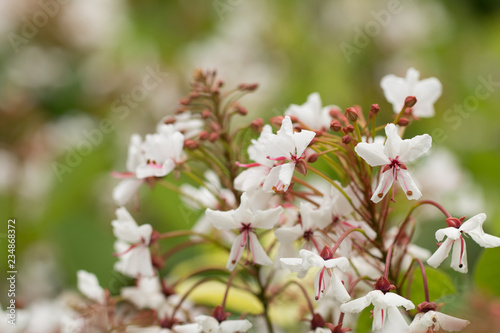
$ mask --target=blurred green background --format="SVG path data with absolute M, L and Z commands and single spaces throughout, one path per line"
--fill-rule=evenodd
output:
M 406 132 L 408 137 L 425 132 L 433 135 L 435 149 L 447 149 L 445 163 L 430 166 L 428 170 L 439 169 L 424 197 L 442 200 L 452 213 L 471 216 L 483 211 L 488 215 L 486 231 L 500 236 L 500 175 L 500 2 L 494 0 L 444 1 L 377 0 L 287 1 L 244 0 L 178 1 L 61 0 L 29 1 L 4 0 L 0 3 L 0 165 L 1 257 L 2 268 L 6 263 L 6 224 L 8 218 L 17 218 L 17 260 L 20 294 L 26 304 L 36 299 L 53 297 L 63 290 L 74 286 L 77 269 L 84 269 L 97 274 L 103 286 L 113 289 L 118 276 L 113 271 L 113 236 L 110 223 L 116 207 L 110 196 L 117 181 L 110 176 L 111 170 L 124 171 L 129 135 L 151 133 L 160 119 L 176 111 L 179 99 L 188 93 L 191 74 L 196 67 L 217 69 L 228 87 L 243 82 L 260 84 L 258 91 L 242 100 L 250 112 L 249 118 L 281 115 L 289 104 L 302 104 L 311 92 L 320 92 L 324 105 L 335 104 L 343 109 L 358 103 L 366 112 L 372 103 L 379 103 L 382 109 L 379 122 L 392 120 L 392 107 L 385 100 L 379 84 L 381 78 L 389 72 L 403 77 L 410 66 L 419 70 L 422 78 L 435 76 L 443 83 L 443 94 L 436 104 L 436 117 L 415 122 Z M 150 223 L 161 229 L 177 229 L 192 225 L 197 220 L 182 208 L 177 197 L 161 189 L 141 188 L 140 209 L 133 214 L 139 223 Z M 467 298 L 469 289 L 480 296 L 477 314 L 498 325 L 499 302 L 500 288 L 484 282 L 500 274 L 500 251 L 495 251 L 479 279 L 480 290 L 473 283 L 474 275 L 453 277 L 463 287 L 458 291 Z M 434 250 L 433 227 L 428 232 L 420 232 L 416 242 Z M 482 249 L 470 244 L 469 264 L 471 273 L 481 257 Z M 154 71 L 157 84 L 144 85 L 145 76 Z M 422 219 L 437 223 L 436 215 L 423 215 Z M 6 302 L 6 293 L 1 288 L 0 302 Z M 112 128 L 102 129 L 104 119 Z

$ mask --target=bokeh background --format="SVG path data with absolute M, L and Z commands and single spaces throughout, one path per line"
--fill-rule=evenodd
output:
M 243 0 L 176 1 L 64 0 L 0 0 L 0 226 L 0 261 L 3 272 L 6 265 L 6 226 L 8 218 L 16 218 L 17 234 L 18 299 L 27 306 L 45 299 L 53 299 L 64 290 L 74 288 L 78 268 L 94 272 L 104 287 L 115 288 L 118 277 L 113 271 L 113 236 L 110 223 L 116 207 L 111 198 L 112 189 L 119 182 L 111 177 L 111 170 L 125 171 L 125 160 L 130 135 L 152 133 L 161 118 L 176 111 L 179 99 L 188 93 L 192 71 L 198 67 L 217 70 L 228 88 L 242 82 L 259 83 L 259 90 L 243 99 L 251 118 L 281 115 L 289 104 L 302 104 L 311 92 L 320 92 L 324 105 L 335 104 L 343 108 L 358 104 L 366 111 L 373 102 L 382 107 L 380 121 L 392 119 L 392 106 L 385 100 L 379 84 L 381 77 L 390 73 L 403 77 L 410 66 L 419 69 L 422 78 L 435 76 L 443 83 L 443 94 L 436 104 L 436 117 L 415 122 L 407 131 L 408 137 L 427 132 L 434 138 L 433 155 L 416 166 L 424 196 L 442 202 L 456 217 L 484 212 L 488 215 L 485 231 L 500 235 L 500 27 L 500 2 L 493 0 L 448 1 L 416 0 L 377 0 L 287 1 Z M 500 250 L 490 250 L 484 256 L 482 249 L 469 242 L 470 274 L 466 277 L 449 272 L 457 291 L 455 308 L 474 323 L 474 332 L 490 332 L 500 329 Z M 197 218 L 186 213 L 176 196 L 160 189 L 142 188 L 139 210 L 133 215 L 140 221 L 164 229 L 177 229 L 192 225 Z M 422 212 L 417 244 L 435 249 L 433 234 L 440 217 L 430 210 Z M 0 304 L 7 301 L 3 278 L 0 291 Z M 145 84 L 146 76 L 155 79 Z

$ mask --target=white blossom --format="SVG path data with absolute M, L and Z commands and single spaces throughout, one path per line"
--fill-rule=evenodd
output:
M 101 304 L 105 304 L 105 293 L 103 288 L 99 284 L 97 277 L 93 274 L 83 270 L 79 270 L 77 273 L 77 286 L 79 291 L 84 295 L 90 299 L 94 300 Z
M 444 314 L 440 312 L 430 310 L 424 313 L 418 313 L 410 325 L 410 333 L 425 333 L 437 331 L 441 329 L 451 332 L 459 331 L 465 328 L 470 322 L 466 320 L 461 319 Z
M 309 95 L 306 102 L 302 105 L 297 105 L 293 104 L 289 106 L 285 112 L 285 115 L 290 116 L 295 116 L 303 123 L 311 129 L 316 130 L 322 130 L 329 129 L 332 118 L 329 113 L 331 109 L 336 109 L 340 111 L 340 107 L 333 105 L 322 107 L 321 99 L 319 93 L 316 92 Z

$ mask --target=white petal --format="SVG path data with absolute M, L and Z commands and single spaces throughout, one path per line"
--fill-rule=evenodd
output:
M 102 304 L 105 302 L 105 293 L 103 288 L 99 284 L 97 277 L 93 274 L 83 270 L 79 270 L 77 273 L 77 286 L 79 291 L 84 295 L 90 299 L 94 300 Z
M 366 161 L 369 165 L 374 166 L 378 166 L 385 165 L 390 163 L 388 156 L 384 152 L 384 145 L 378 142 L 376 143 L 369 143 L 361 142 L 356 145 L 355 150 L 358 155 Z
M 428 264 L 433 267 L 436 268 L 447 258 L 451 249 L 454 240 L 450 238 L 447 238 L 439 247 L 436 251 L 427 261 Z
M 262 187 L 263 191 L 270 193 L 274 193 L 275 189 L 279 191 L 283 190 L 284 186 L 285 185 L 281 186 L 279 176 L 281 168 L 281 164 L 280 166 L 273 167 L 265 179 Z
M 468 271 L 467 259 L 466 244 L 464 239 L 463 238 L 454 241 L 453 246 L 451 265 L 452 268 L 457 271 L 463 273 L 467 273 Z
M 454 331 L 459 331 L 465 328 L 470 323 L 469 321 L 450 316 L 436 311 L 436 315 L 439 323 L 441 327 L 442 328 L 447 331 L 453 332 Z
M 488 248 L 496 247 L 500 246 L 500 238 L 495 236 L 484 233 L 482 226 L 486 218 L 486 214 L 482 213 L 476 215 L 468 220 L 464 223 L 462 225 L 459 230 L 463 231 L 470 235 L 476 243 L 483 247 Z
M 392 306 L 396 307 L 401 306 L 405 307 L 406 310 L 410 310 L 415 308 L 414 304 L 409 300 L 395 293 L 389 292 L 385 294 L 384 294 L 382 299 L 386 306 Z
M 302 222 L 303 230 L 313 229 L 322 229 L 328 226 L 332 221 L 331 211 L 330 207 L 321 207 L 316 209 L 315 206 L 308 202 L 300 202 L 300 213 L 302 218 Z
M 398 308 L 391 306 L 386 309 L 387 313 L 387 322 L 385 323 L 385 327 L 391 331 L 400 333 L 409 332 L 409 327 L 403 315 L 398 309 Z
M 300 225 L 296 225 L 292 227 L 283 227 L 276 229 L 274 233 L 276 237 L 280 243 L 289 244 L 290 244 L 299 238 L 303 233 L 302 229 Z
M 212 332 L 216 333 L 219 332 L 219 323 L 214 317 L 203 315 L 199 315 L 195 317 L 195 321 L 201 326 L 201 331 L 204 332 Z
M 332 275 L 330 279 L 330 282 L 333 295 L 339 302 L 343 303 L 349 301 L 351 297 L 350 296 L 341 280 L 340 279 L 335 273 L 336 272 L 331 272 Z
M 422 134 L 424 135 L 419 135 L 407 140 L 403 140 L 404 144 L 402 144 L 399 158 L 402 162 L 407 163 L 412 161 L 416 159 L 429 151 L 432 145 L 432 137 L 427 134 Z
M 243 233 L 242 233 L 235 238 L 233 242 L 229 256 L 226 267 L 231 271 L 234 269 L 241 257 L 245 249 L 245 246 L 241 246 L 243 238 L 245 234 Z
M 304 260 L 306 262 L 313 266 L 322 268 L 325 264 L 325 260 L 322 257 L 315 253 L 311 251 L 304 249 L 299 250 L 299 254 Z
M 117 204 L 121 206 L 126 205 L 133 196 L 138 190 L 143 182 L 143 180 L 141 179 L 129 178 L 131 179 L 125 179 L 120 182 L 114 189 L 112 195 L 114 200 Z
M 408 96 L 408 91 L 406 81 L 404 78 L 398 77 L 392 74 L 390 74 L 383 77 L 380 84 L 384 92 L 385 98 L 393 105 L 393 109 L 395 113 L 399 113 L 404 105 L 405 98 Z
M 387 317 L 387 312 L 386 308 L 382 308 L 375 306 L 373 312 L 373 317 L 372 330 L 379 330 L 383 328 Z
M 242 172 L 235 178 L 234 182 L 234 186 L 237 190 L 242 191 L 249 191 L 254 189 L 260 187 L 263 182 L 270 171 L 270 168 L 266 166 L 257 166 L 255 167 L 250 167 Z
M 313 139 L 315 137 L 316 133 L 312 131 L 304 130 L 303 130 L 299 133 L 294 133 L 293 137 L 296 149 L 296 156 L 298 157 L 302 156 L 302 155 L 307 147 Z
M 220 333 L 224 333 L 247 332 L 252 326 L 252 325 L 249 321 L 245 319 L 246 320 L 233 320 L 223 321 L 220 325 Z
M 324 266 L 328 268 L 331 268 L 336 267 L 345 272 L 350 266 L 348 259 L 344 257 L 338 257 L 340 258 L 336 258 L 327 260 L 324 261 Z
M 422 195 L 422 194 L 415 183 L 413 179 L 407 170 L 401 169 L 398 172 L 398 181 L 405 194 L 409 200 L 418 200 Z
M 422 80 L 417 83 L 413 94 L 417 98 L 417 102 L 413 108 L 413 114 L 417 117 L 431 117 L 435 114 L 433 105 L 436 101 L 442 94 L 442 86 L 439 80 L 433 77 Z
M 386 170 L 388 171 L 383 172 L 380 178 L 380 179 L 379 183 L 372 196 L 371 199 L 374 203 L 377 203 L 382 200 L 384 196 L 385 196 L 392 186 L 393 181 L 394 179 L 393 174 L 391 170 Z M 378 196 L 381 192 L 382 196 Z
M 272 229 L 278 221 L 279 217 L 283 211 L 283 207 L 275 207 L 275 208 L 264 210 L 257 210 L 254 214 L 254 218 L 252 223 L 252 227 L 256 228 L 267 229 Z
M 384 153 L 390 158 L 395 158 L 401 154 L 401 145 L 403 141 L 397 132 L 396 126 L 391 123 L 386 125 L 385 130 L 385 131 L 387 138 L 384 148 Z
M 445 236 L 455 240 L 459 239 L 461 234 L 459 229 L 452 227 L 448 227 L 446 228 L 438 229 L 435 234 L 435 237 L 437 241 L 441 241 Z
M 362 297 L 343 304 L 339 307 L 342 312 L 349 313 L 358 313 L 360 312 L 369 305 L 370 305 L 370 301 L 367 296 Z
M 479 229 L 482 231 L 482 226 L 485 221 L 487 217 L 483 212 L 472 217 L 462 224 L 459 229 L 460 230 L 465 232 L 468 233 L 474 230 Z
M 215 228 L 222 230 L 229 230 L 238 228 L 242 226 L 233 219 L 234 210 L 226 211 L 219 211 L 207 209 L 205 214 L 207 218 L 211 221 Z
M 292 272 L 298 272 L 303 271 L 303 259 L 299 258 L 282 258 L 280 259 L 281 265 L 282 267 L 291 271 Z
M 247 244 L 247 246 L 250 246 L 250 251 L 253 256 L 253 259 L 254 263 L 262 265 L 271 265 L 273 262 L 267 255 L 261 244 L 260 244 L 256 235 L 252 232 L 249 233 L 250 240 L 250 244 Z

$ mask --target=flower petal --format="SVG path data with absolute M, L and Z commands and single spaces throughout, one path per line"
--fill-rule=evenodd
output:
M 246 320 L 231 320 L 223 321 L 220 325 L 220 333 L 224 333 L 247 332 L 252 326 L 252 325 L 249 321 L 245 319 Z
M 370 143 L 360 142 L 355 146 L 355 152 L 362 158 L 371 166 L 378 166 L 385 165 L 390 163 L 388 156 L 384 152 L 384 147 L 383 143 L 378 142 L 374 143 Z
M 270 209 L 262 210 L 258 210 L 254 213 L 254 217 L 252 223 L 252 227 L 256 228 L 267 229 L 265 230 L 271 229 L 274 227 L 284 209 L 280 206 Z
M 448 227 L 446 228 L 438 229 L 435 234 L 435 237 L 437 241 L 441 241 L 445 236 L 455 240 L 459 239 L 461 234 L 459 229 L 452 227 Z
M 294 133 L 293 137 L 295 145 L 296 151 L 295 153 L 297 157 L 301 157 L 305 150 L 313 139 L 315 137 L 316 133 L 312 131 L 304 130 L 302 130 L 302 131 L 298 133 Z
M 392 292 L 387 292 L 389 293 L 384 294 L 382 298 L 383 302 L 388 306 L 395 306 L 393 307 L 401 306 L 405 307 L 406 310 L 410 310 L 415 308 L 414 304 L 409 300 L 397 294 Z
M 405 194 L 409 200 L 418 200 L 422 195 L 422 194 L 411 176 L 407 170 L 401 169 L 398 172 L 398 181 Z
M 350 266 L 350 264 L 347 258 L 343 257 L 339 257 L 337 258 L 326 260 L 324 262 L 324 266 L 328 268 L 332 268 L 335 267 L 343 271 L 344 273 Z
M 291 271 L 292 272 L 298 272 L 303 271 L 303 262 L 304 260 L 300 258 L 281 258 L 280 261 L 282 267 Z
M 348 302 L 343 304 L 339 307 L 342 312 L 351 313 L 359 313 L 369 305 L 370 305 L 370 301 L 367 296 L 365 296 Z
M 397 127 L 393 124 L 391 123 L 386 125 L 385 130 L 385 131 L 387 138 L 384 148 L 384 153 L 390 158 L 395 158 L 401 154 L 401 145 L 403 141 L 397 132 Z
M 453 245 L 454 240 L 450 238 L 447 238 L 439 247 L 436 251 L 427 261 L 428 264 L 433 267 L 436 268 L 447 258 L 451 249 L 452 243 Z
M 235 267 L 240 259 L 244 251 L 245 247 L 246 246 L 241 246 L 243 238 L 246 235 L 243 233 L 239 235 L 234 239 L 226 266 L 228 270 L 232 271 Z M 243 244 L 246 245 L 248 244 Z
M 297 224 L 298 225 L 296 225 L 292 227 L 282 227 L 275 230 L 275 235 L 279 242 L 285 244 L 290 244 L 299 238 L 303 233 L 301 226 Z
M 121 206 L 126 205 L 133 196 L 138 190 L 143 182 L 143 179 L 128 178 L 130 179 L 125 179 L 120 182 L 114 189 L 112 195 L 114 200 L 117 204 Z
M 436 316 L 438 320 L 440 327 L 445 330 L 453 332 L 454 331 L 459 331 L 465 328 L 470 323 L 469 321 L 450 316 L 439 312 L 436 312 Z
M 419 135 L 407 140 L 403 140 L 401 147 L 399 159 L 403 162 L 406 163 L 410 162 L 416 159 L 429 151 L 432 145 L 432 137 L 427 134 L 422 134 L 424 135 Z
M 392 186 L 393 181 L 394 179 L 393 174 L 390 170 L 386 170 L 388 171 L 383 172 L 378 185 L 373 194 L 371 198 L 371 200 L 375 203 L 377 203 L 382 200 Z
M 462 236 L 462 238 L 458 240 L 454 240 L 453 247 L 451 263 L 451 267 L 455 270 L 462 273 L 468 273 L 467 256 L 466 245 L 465 241 Z
M 222 230 L 229 230 L 239 228 L 240 224 L 233 219 L 234 210 L 226 211 L 216 211 L 218 210 L 207 209 L 205 213 L 207 218 L 211 221 L 215 228 Z
M 250 244 L 247 244 L 247 246 L 250 246 L 250 250 L 253 256 L 253 262 L 257 264 L 264 265 L 269 265 L 273 264 L 273 262 L 267 255 L 265 251 L 262 246 L 258 240 L 257 236 L 252 232 L 249 233 L 250 240 Z
M 344 303 L 350 300 L 351 298 L 344 285 L 338 276 L 332 270 L 331 275 L 330 282 L 333 296 L 339 301 L 339 302 Z

